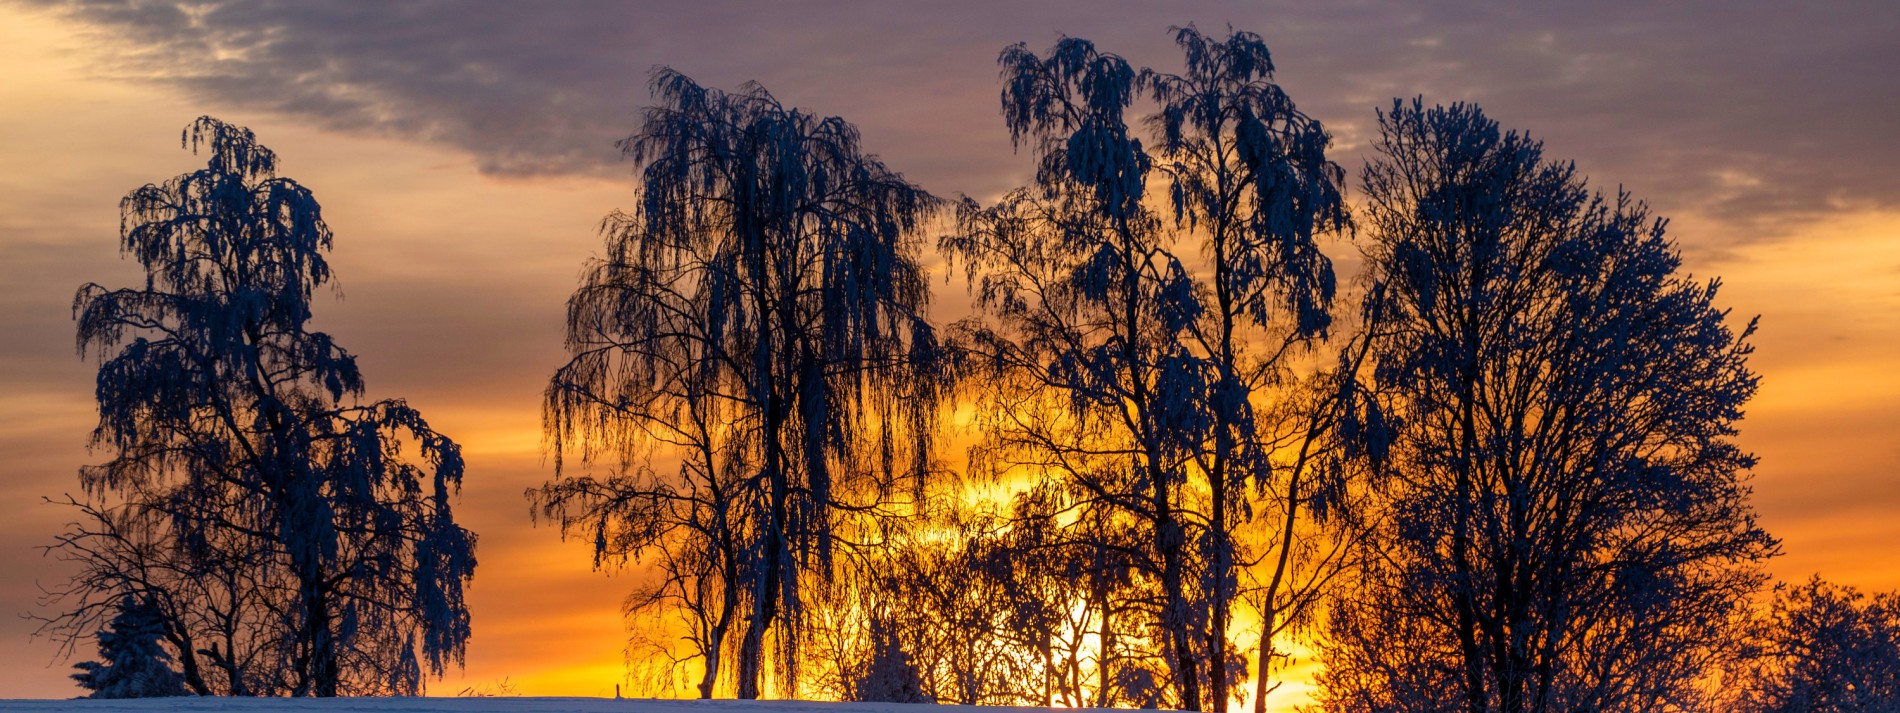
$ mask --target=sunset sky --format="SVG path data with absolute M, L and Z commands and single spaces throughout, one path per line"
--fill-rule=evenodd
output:
M 1736 326 L 1760 314 L 1753 367 L 1764 376 L 1739 440 L 1762 459 L 1752 482 L 1761 523 L 1784 542 L 1771 572 L 1886 591 L 1900 586 L 1900 112 L 1900 2 L 1570 3 L 1510 10 L 1449 3 L 798 2 L 582 3 L 188 3 L 0 2 L 0 503 L 0 698 L 74 696 L 69 662 L 54 642 L 30 640 L 40 587 L 58 584 L 69 571 L 40 553 L 69 515 L 39 499 L 74 490 L 94 414 L 93 367 L 73 353 L 72 297 L 79 284 L 131 285 L 142 273 L 117 253 L 118 200 L 131 189 L 203 166 L 178 144 L 180 129 L 201 113 L 250 128 L 280 156 L 280 172 L 313 189 L 337 238 L 330 258 L 343 299 L 319 302 L 314 324 L 359 356 L 371 398 L 404 397 L 465 448 L 469 471 L 457 519 L 480 535 L 468 667 L 429 688 L 442 695 L 507 679 L 521 695 L 611 695 L 623 672 L 620 601 L 634 580 L 591 572 L 589 549 L 530 522 L 522 491 L 547 479 L 538 411 L 542 386 L 561 362 L 563 305 L 610 209 L 629 206 L 635 181 L 612 144 L 635 130 L 649 67 L 668 64 L 704 84 L 728 88 L 756 79 L 784 102 L 856 123 L 866 148 L 933 193 L 988 201 L 1030 177 L 1030 157 L 1013 153 L 998 108 L 997 51 L 1020 40 L 1039 52 L 1067 33 L 1142 65 L 1179 70 L 1167 27 L 1192 22 L 1213 35 L 1230 26 L 1263 34 L 1291 97 L 1335 135 L 1334 158 L 1356 177 L 1378 109 L 1398 97 L 1475 102 L 1507 127 L 1527 130 L 1607 192 L 1621 185 L 1665 217 L 1693 275 L 1719 278 Z M 962 281 L 937 282 L 939 319 L 955 319 L 966 301 Z

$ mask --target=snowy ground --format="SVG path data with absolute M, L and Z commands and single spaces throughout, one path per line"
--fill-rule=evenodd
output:
M 670 700 L 581 698 L 502 697 L 480 698 L 357 698 L 307 699 L 203 697 L 183 697 L 156 699 L 88 700 L 0 700 L 0 712 L 43 713 L 175 713 L 202 712 L 327 713 L 1048 713 L 1049 709 L 870 703 L 845 703 L 800 701 Z

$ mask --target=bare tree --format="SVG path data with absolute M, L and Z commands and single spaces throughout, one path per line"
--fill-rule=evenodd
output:
M 805 588 L 828 577 L 845 520 L 891 513 L 898 502 L 922 493 L 946 365 L 924 312 L 929 296 L 915 233 L 939 202 L 859 149 L 857 132 L 847 122 L 785 107 L 757 84 L 732 94 L 702 87 L 675 71 L 660 69 L 651 84 L 657 104 L 647 110 L 642 131 L 621 144 L 642 177 L 637 209 L 608 218 L 606 255 L 592 263 L 569 305 L 567 340 L 573 359 L 556 373 L 547 391 L 544 424 L 557 461 L 571 449 L 585 462 L 614 459 L 630 473 L 608 478 L 560 476 L 529 497 L 566 532 L 583 527 L 594 535 L 598 554 L 662 553 L 672 589 L 664 596 L 697 619 L 693 644 L 706 664 L 700 694 L 711 696 L 731 625 L 739 625 L 737 695 L 760 696 L 768 635 L 776 642 L 782 690 L 795 693 Z M 657 457 L 679 457 L 678 469 L 656 467 Z
M 1758 566 L 1777 544 L 1755 524 L 1744 479 L 1754 460 L 1730 440 L 1758 378 L 1747 368 L 1749 324 L 1737 335 L 1713 303 L 1718 283 L 1689 280 L 1661 222 L 1622 192 L 1610 199 L 1589 193 L 1571 165 L 1545 161 L 1540 143 L 1500 127 L 1472 105 L 1426 108 L 1416 99 L 1380 114 L 1379 158 L 1365 169 L 1367 252 L 1379 321 L 1370 364 L 1393 439 L 1381 486 L 1384 518 L 1362 585 L 1334 616 L 1323 683 L 1328 710 L 1466 710 L 1470 711 L 1665 710 L 1688 699 L 1728 621 L 1763 580 Z
M 60 638 L 69 651 L 83 634 L 103 628 L 117 612 L 113 593 L 142 598 L 161 611 L 166 641 L 174 652 L 186 687 L 195 695 L 259 695 L 273 690 L 282 676 L 271 653 L 283 649 L 282 610 L 271 598 L 284 587 L 278 568 L 248 566 L 270 558 L 253 539 L 231 534 L 203 541 L 190 551 L 175 546 L 170 517 L 154 508 L 120 505 L 105 499 L 67 499 L 55 503 L 73 508 L 78 517 L 47 551 L 50 555 L 78 565 L 79 572 L 64 585 L 47 591 L 43 605 L 68 607 L 57 615 L 43 620 L 43 630 Z

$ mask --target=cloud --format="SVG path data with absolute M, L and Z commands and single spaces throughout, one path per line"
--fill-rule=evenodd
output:
M 175 85 L 205 99 L 302 117 L 320 126 L 450 145 L 471 154 L 486 174 L 624 174 L 611 143 L 634 130 L 647 69 L 663 62 L 717 87 L 758 79 L 787 102 L 852 119 L 891 163 L 938 192 L 999 193 L 1027 173 L 1024 159 L 1011 156 L 996 110 L 995 53 L 1011 41 L 1044 46 L 1066 32 L 1164 70 L 1179 64 L 1163 29 L 1193 20 L 1212 32 L 1229 23 L 1264 34 L 1296 99 L 1340 136 L 1347 165 L 1357 165 L 1374 121 L 1373 109 L 1418 93 L 1435 102 L 1477 100 L 1495 118 L 1549 140 L 1552 156 L 1573 157 L 1604 186 L 1627 184 L 1666 211 L 1697 211 L 1755 230 L 1842 206 L 1889 208 L 1900 202 L 1900 147 L 1887 106 L 1900 91 L 1900 44 L 1891 39 L 1900 5 L 1869 3 L 1578 3 L 1501 8 L 1444 3 L 1257 4 L 1019 3 L 758 2 L 618 3 L 413 2 L 404 4 L 96 2 L 40 1 L 102 32 L 116 49 L 102 71 Z

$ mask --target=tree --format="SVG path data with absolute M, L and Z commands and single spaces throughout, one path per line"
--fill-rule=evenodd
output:
M 856 678 L 851 700 L 868 702 L 919 703 L 935 702 L 924 695 L 920 673 L 894 634 L 877 618 L 872 618 L 869 629 L 871 652 L 870 658 L 862 664 Z
M 1353 380 L 1340 382 L 1346 389 L 1326 389 L 1318 402 L 1296 398 L 1301 391 L 1350 375 L 1362 350 L 1344 349 L 1347 363 L 1339 372 L 1311 374 L 1302 385 L 1287 361 L 1326 338 L 1336 285 L 1331 262 L 1318 248 L 1318 237 L 1351 228 L 1343 200 L 1343 171 L 1325 156 L 1331 138 L 1319 122 L 1300 112 L 1272 76 L 1275 68 L 1265 42 L 1253 32 L 1231 32 L 1225 40 L 1206 36 L 1192 26 L 1173 29 L 1187 68 L 1181 76 L 1144 69 L 1142 79 L 1160 108 L 1150 121 L 1157 139 L 1156 169 L 1167 178 L 1174 229 L 1199 237 L 1206 264 L 1196 285 L 1206 312 L 1189 326 L 1188 335 L 1205 361 L 1211 441 L 1193 454 L 1207 490 L 1206 524 L 1199 544 L 1206 562 L 1207 650 L 1219 662 L 1230 648 L 1231 609 L 1241 596 L 1239 570 L 1247 550 L 1236 533 L 1255 514 L 1246 489 L 1270 495 L 1272 506 L 1259 513 L 1269 526 L 1262 551 L 1274 555 L 1260 593 L 1263 632 L 1257 654 L 1255 711 L 1264 710 L 1276 635 L 1310 608 L 1314 589 L 1296 584 L 1298 564 L 1316 564 L 1313 579 L 1326 579 L 1342 559 L 1327 556 L 1314 563 L 1297 562 L 1303 518 L 1313 515 L 1323 524 L 1333 503 L 1312 500 L 1340 490 L 1347 471 L 1326 456 L 1326 442 L 1340 407 L 1349 405 Z M 1207 667 L 1212 704 L 1236 698 L 1225 664 Z M 1256 412 L 1262 406 L 1285 417 L 1292 427 L 1284 438 Z M 1276 449 L 1297 453 L 1288 463 L 1273 463 Z M 1333 481 L 1315 488 L 1318 476 Z
M 1142 635 L 1151 624 L 1153 592 L 1137 567 L 1145 540 L 1141 531 L 1115 526 L 1119 514 L 1095 498 L 1075 498 L 1076 489 L 1056 479 L 1017 492 L 1010 500 L 1005 529 L 973 549 L 975 577 L 992 582 L 1005 613 L 994 637 L 1018 652 L 1033 673 L 1021 687 L 1021 703 L 1051 707 L 1154 707 L 1161 699 L 1167 669 L 1162 652 L 1154 650 L 1151 637 Z
M 118 614 L 107 629 L 98 632 L 97 637 L 101 662 L 86 661 L 76 665 L 80 672 L 71 676 L 83 688 L 91 690 L 90 698 L 139 698 L 178 696 L 186 693 L 182 677 L 170 667 L 173 658 L 162 646 L 165 630 L 163 614 L 153 602 L 134 598 L 128 595 L 118 605 Z
M 1855 589 L 1826 583 L 1817 577 L 1800 586 L 1778 585 L 1772 605 L 1746 628 L 1746 652 L 1726 686 L 1737 695 L 1724 706 L 1730 710 L 1764 713 L 1831 713 L 1900 711 L 1900 593 L 1879 593 L 1870 597 Z
M 1329 710 L 1662 710 L 1685 701 L 1724 637 L 1724 627 L 1763 580 L 1758 567 L 1777 544 L 1755 524 L 1744 479 L 1754 460 L 1730 440 L 1758 378 L 1746 367 L 1752 322 L 1737 335 L 1713 303 L 1719 283 L 1686 278 L 1662 222 L 1621 191 L 1612 199 L 1590 194 L 1572 166 L 1543 160 L 1541 143 L 1501 129 L 1472 105 L 1426 108 L 1416 99 L 1380 114 L 1379 156 L 1363 174 L 1370 239 L 1365 249 L 1378 321 L 1370 364 L 1392 450 L 1381 475 L 1384 519 L 1362 586 L 1333 617 L 1324 682 Z
M 1164 248 L 1161 222 L 1142 202 L 1151 159 L 1131 133 L 1123 115 L 1136 97 L 1138 73 L 1118 56 L 1098 52 L 1089 41 L 1066 37 L 1040 58 L 1019 43 L 1003 51 L 1003 111 L 1014 141 L 1031 143 L 1039 165 L 1035 185 L 1011 192 L 989 209 L 967 200 L 959 212 L 957 232 L 942 241 L 944 251 L 966 261 L 972 274 L 982 269 L 976 297 L 982 317 L 960 322 L 959 332 L 984 377 L 988 435 L 972 461 L 996 475 L 1031 467 L 1065 480 L 1080 496 L 1113 505 L 1128 525 L 1146 532 L 1142 551 L 1153 588 L 1153 620 L 1181 708 L 1200 708 L 1198 623 L 1195 618 L 1190 534 L 1179 494 L 1191 452 L 1203 442 L 1208 428 L 1199 360 L 1182 345 L 1182 334 L 1203 311 L 1185 267 Z
M 737 695 L 760 696 L 768 634 L 775 637 L 783 690 L 794 693 L 805 589 L 829 575 L 838 536 L 854 520 L 894 514 L 903 501 L 920 496 L 930 463 L 938 402 L 950 373 L 925 312 L 929 296 L 916 233 L 939 202 L 861 150 L 852 125 L 784 106 L 757 84 L 732 94 L 702 87 L 671 69 L 659 69 L 650 84 L 657 104 L 647 110 L 641 131 L 621 144 L 642 177 L 637 209 L 608 218 L 606 255 L 593 262 L 569 305 L 567 341 L 573 359 L 555 374 L 547 391 L 544 420 L 559 468 L 569 450 L 586 462 L 614 459 L 630 472 L 605 478 L 562 476 L 529 495 L 539 512 L 569 530 L 592 531 L 599 555 L 659 553 L 676 594 L 665 595 L 696 621 L 692 645 L 705 663 L 700 695 L 712 696 L 734 615 L 744 616 L 737 651 Z
M 836 661 L 850 668 L 840 671 L 843 699 L 896 700 L 864 698 L 872 681 L 908 682 L 914 670 L 918 695 L 924 700 L 965 705 L 1004 705 L 1043 700 L 1027 691 L 1039 677 L 1007 630 L 1012 609 L 1004 584 L 983 564 L 999 523 L 987 506 L 966 506 L 956 494 L 932 499 L 928 518 L 906 521 L 890 530 L 875 548 L 866 548 L 852 558 L 841 585 L 832 587 L 826 647 L 810 650 L 815 659 Z M 893 690 L 893 683 L 880 683 L 884 690 Z
M 61 550 L 90 566 L 65 594 L 80 605 L 60 621 L 82 625 L 101 599 L 151 596 L 164 609 L 191 687 L 201 692 L 294 696 L 417 692 L 425 658 L 431 675 L 462 659 L 470 629 L 463 589 L 474 573 L 474 535 L 455 523 L 449 504 L 464 475 L 458 447 L 400 399 L 361 403 L 364 386 L 354 358 L 326 334 L 308 330 L 312 297 L 332 277 L 324 256 L 333 239 L 310 190 L 276 174 L 276 156 L 247 130 L 203 116 L 184 130 L 183 144 L 209 153 L 207 168 L 133 191 L 122 201 L 122 248 L 147 270 L 146 285 L 120 290 L 85 284 L 75 298 L 79 350 L 100 360 L 97 391 L 100 419 L 91 441 L 112 459 L 80 471 L 89 521 L 62 538 Z M 223 671 L 222 681 L 205 680 L 208 667 Z
M 1317 590 L 1345 561 L 1322 528 L 1349 473 L 1332 440 L 1337 413 L 1349 406 L 1351 359 L 1338 370 L 1296 370 L 1295 361 L 1326 346 L 1335 286 L 1332 265 L 1317 246 L 1323 236 L 1350 228 L 1342 198 L 1342 171 L 1324 155 L 1331 138 L 1272 82 L 1273 65 L 1263 40 L 1250 32 L 1212 39 L 1191 27 L 1172 30 L 1187 62 L 1184 75 L 1134 68 L 1082 39 L 1066 38 L 1041 57 L 1018 44 L 1002 54 L 1004 116 L 1016 144 L 1031 146 L 1037 161 L 1036 182 L 985 208 L 967 200 L 944 250 L 969 264 L 982 315 L 958 326 L 985 375 L 986 436 L 973 463 L 992 472 L 1041 472 L 1063 480 L 1077 510 L 1105 509 L 1108 528 L 1136 534 L 1148 605 L 1174 706 L 1218 710 L 1238 695 L 1247 667 L 1233 639 L 1233 606 L 1244 599 L 1259 602 L 1268 622 L 1260 647 L 1262 692 L 1275 654 L 1273 638 L 1306 621 Z M 1151 149 L 1130 131 L 1126 114 L 1144 93 L 1156 103 Z M 1258 594 L 1244 588 L 1243 573 L 1262 560 L 1256 553 L 1273 555 Z M 1149 193 L 1152 183 L 1166 185 L 1166 198 Z M 1240 533 L 1263 524 L 1260 538 Z

